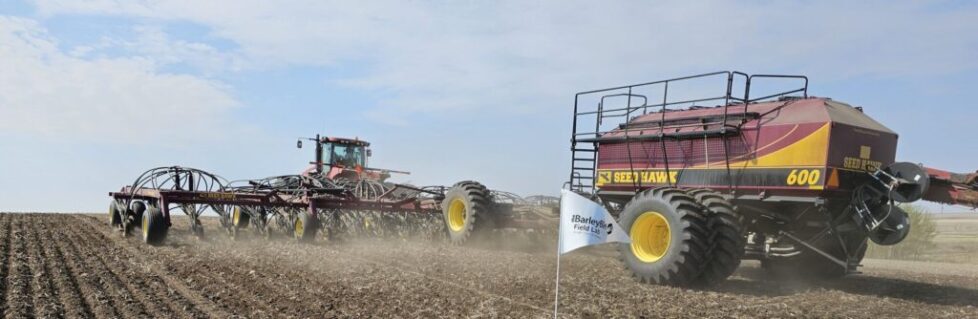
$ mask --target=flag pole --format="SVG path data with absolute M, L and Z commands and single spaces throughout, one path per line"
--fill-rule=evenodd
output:
M 554 319 L 557 319 L 558 314 L 559 298 L 559 292 L 560 270 L 561 243 L 561 241 L 560 226 L 558 222 L 558 232 L 557 259 L 556 265 L 557 269 L 556 269 L 555 292 L 554 317 Z

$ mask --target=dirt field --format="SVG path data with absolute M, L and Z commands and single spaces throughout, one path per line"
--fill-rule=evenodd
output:
M 443 243 L 384 241 L 331 244 L 300 245 L 284 241 L 266 242 L 257 240 L 229 241 L 212 226 L 210 240 L 194 240 L 177 224 L 166 246 L 148 248 L 132 238 L 122 239 L 105 225 L 104 216 L 47 214 L 0 214 L 0 271 L 3 314 L 8 318 L 41 317 L 380 317 L 422 318 L 437 317 L 549 317 L 552 310 L 555 259 L 550 249 L 522 250 L 453 247 Z M 636 284 L 605 248 L 570 255 L 562 259 L 561 309 L 563 316 L 590 318 L 623 317 L 859 317 L 978 318 L 978 273 L 972 265 L 867 260 L 865 274 L 835 282 L 812 284 L 768 282 L 754 263 L 746 264 L 731 280 L 715 289 L 700 291 Z

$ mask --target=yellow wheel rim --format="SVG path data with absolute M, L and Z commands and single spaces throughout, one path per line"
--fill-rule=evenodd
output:
M 460 199 L 455 199 L 449 204 L 448 215 L 448 226 L 452 231 L 457 232 L 463 230 L 465 226 L 466 216 L 466 210 L 464 201 Z
M 643 213 L 635 220 L 630 229 L 629 233 L 632 241 L 631 246 L 631 251 L 640 261 L 648 263 L 656 262 L 664 256 L 670 247 L 671 237 L 671 230 L 667 220 L 661 213 L 654 211 L 648 211 Z
M 294 231 L 296 237 L 299 238 L 303 237 L 304 231 L 304 227 L 302 221 L 303 220 L 296 220 L 295 224 Z
M 233 225 L 235 226 L 239 226 L 240 222 L 241 213 L 240 211 L 240 207 L 238 207 L 236 206 L 233 212 Z
M 148 238 L 149 232 L 149 219 L 151 215 L 148 214 L 144 214 L 141 224 L 142 224 L 142 230 L 143 236 L 144 238 Z

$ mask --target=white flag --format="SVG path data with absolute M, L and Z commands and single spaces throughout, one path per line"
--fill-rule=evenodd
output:
M 601 205 L 569 190 L 563 189 L 561 194 L 560 211 L 559 239 L 560 243 L 559 252 L 563 254 L 585 246 L 613 242 L 629 243 L 630 240 L 625 230 L 621 228 L 606 209 Z

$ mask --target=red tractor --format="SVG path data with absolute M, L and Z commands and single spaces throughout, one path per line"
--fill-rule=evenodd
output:
M 869 240 L 881 245 L 895 245 L 906 237 L 911 226 L 907 214 L 897 205 L 922 199 L 975 206 L 978 192 L 975 174 L 954 174 L 896 160 L 897 134 L 868 116 L 862 109 L 832 99 L 808 96 L 808 77 L 780 75 L 750 75 L 740 72 L 717 72 L 699 75 L 578 93 L 575 99 L 570 186 L 573 190 L 593 196 L 618 216 L 620 223 L 629 233 L 632 243 L 620 245 L 621 260 L 643 282 L 680 286 L 708 286 L 724 280 L 739 266 L 741 259 L 759 259 L 773 273 L 829 278 L 855 272 L 865 253 Z

